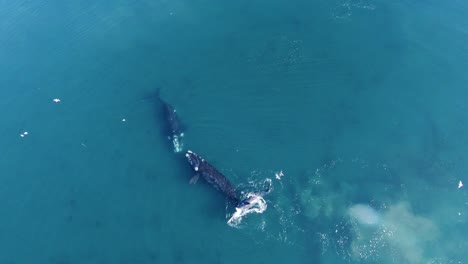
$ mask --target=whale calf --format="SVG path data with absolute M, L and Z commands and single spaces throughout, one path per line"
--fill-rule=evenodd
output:
M 190 150 L 185 153 L 189 163 L 193 169 L 197 174 L 191 179 L 190 183 L 195 183 L 200 175 L 205 180 L 210 184 L 216 189 L 225 195 L 231 203 L 238 207 L 239 201 L 235 189 L 228 179 L 214 167 L 198 155 Z
M 159 88 L 156 94 L 158 101 L 162 104 L 164 113 L 164 117 L 167 123 L 167 130 L 168 138 L 172 143 L 174 147 L 174 152 L 181 152 L 183 148 L 182 138 L 184 135 L 182 128 L 182 124 L 178 116 L 175 108 L 170 104 L 161 98 Z

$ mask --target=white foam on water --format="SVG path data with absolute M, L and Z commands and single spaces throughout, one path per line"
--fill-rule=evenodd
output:
M 174 146 L 174 152 L 176 152 L 177 153 L 182 151 L 183 149 L 183 145 L 181 141 L 180 141 L 178 136 L 176 135 L 174 135 L 172 139 L 172 142 Z
M 257 194 L 252 193 L 248 193 L 245 199 L 250 199 L 250 203 L 240 207 L 236 207 L 236 211 L 234 213 L 227 222 L 231 227 L 238 227 L 239 225 L 242 221 L 243 217 L 247 216 L 248 214 L 255 213 L 261 214 L 262 213 L 267 209 L 267 204 L 263 197 Z
M 361 204 L 357 204 L 352 206 L 348 209 L 348 211 L 349 215 L 356 220 L 361 224 L 371 225 L 375 225 L 379 223 L 380 221 L 380 217 L 376 210 L 369 206 L 370 205 Z
M 400 202 L 389 207 L 375 218 L 373 215 L 378 213 L 368 205 L 355 205 L 350 208 L 354 208 L 354 212 L 348 214 L 359 223 L 352 225 L 351 255 L 356 259 L 376 261 L 390 259 L 395 261 L 390 263 L 406 263 L 410 264 L 425 263 L 429 263 L 430 245 L 437 240 L 438 232 L 437 226 L 429 219 L 413 213 L 408 203 L 404 202 Z M 367 227 L 372 224 L 372 229 Z

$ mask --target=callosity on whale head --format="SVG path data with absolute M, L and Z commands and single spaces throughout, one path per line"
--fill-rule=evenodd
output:
M 188 150 L 185 156 L 187 157 L 189 163 L 195 171 L 198 171 L 201 163 L 203 162 L 203 159 L 199 156 L 191 151 L 192 150 Z

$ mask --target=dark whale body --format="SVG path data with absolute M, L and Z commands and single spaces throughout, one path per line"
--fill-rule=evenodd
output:
M 167 124 L 166 127 L 168 137 L 172 142 L 174 146 L 174 151 L 179 153 L 182 149 L 182 145 L 181 139 L 184 135 L 181 121 L 180 120 L 174 107 L 160 97 L 159 88 L 156 93 L 156 97 L 162 106 L 163 110 L 164 118 Z
M 226 177 L 210 164 L 198 155 L 192 151 L 188 150 L 186 154 L 189 163 L 196 173 L 202 177 L 206 181 L 226 196 L 231 203 L 236 206 L 239 204 L 239 200 L 236 194 L 235 189 Z
M 167 122 L 168 130 L 171 136 L 172 135 L 180 135 L 182 132 L 182 126 L 180 120 L 174 107 L 160 97 L 160 94 L 158 89 L 157 93 L 157 97 L 160 103 L 162 104 L 164 112 L 164 116 Z

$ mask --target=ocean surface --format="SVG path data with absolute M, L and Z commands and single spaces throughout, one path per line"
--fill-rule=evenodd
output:
M 0 264 L 43 264 L 256 263 L 409 263 L 468 263 L 468 3 L 464 1 L 300 0 L 296 1 L 260 0 L 216 1 L 212 0 L 70 1 L 0 0 L 0 214 Z M 271 180 L 271 192 L 263 195 L 268 207 L 262 214 L 248 214 L 236 228 L 226 224 L 234 212 L 222 195 L 202 180 L 192 186 L 189 181 L 193 173 L 183 153 L 175 153 L 165 131 L 168 122 L 162 117 L 162 107 L 155 95 L 158 89 L 162 99 L 174 106 L 184 126 L 184 150 L 193 150 L 221 171 L 236 187 L 240 196 L 261 190 Z

